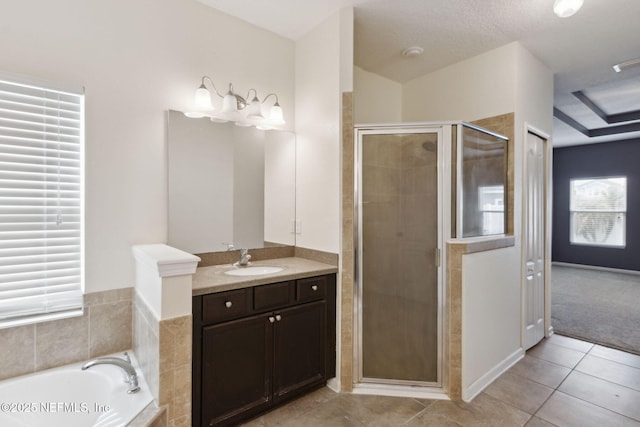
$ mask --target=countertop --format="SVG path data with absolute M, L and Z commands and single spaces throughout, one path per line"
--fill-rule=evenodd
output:
M 243 267 L 234 267 L 230 264 L 209 266 L 197 268 L 192 281 L 192 295 L 194 296 L 261 285 L 334 273 L 338 271 L 338 267 L 298 257 L 287 257 L 256 261 L 249 264 L 253 266 L 274 266 L 283 268 L 281 272 L 252 276 L 232 276 L 223 273 L 229 270 Z

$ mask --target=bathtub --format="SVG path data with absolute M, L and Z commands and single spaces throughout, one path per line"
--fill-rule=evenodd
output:
M 137 371 L 140 391 L 133 394 L 127 394 L 128 385 L 125 381 L 124 370 L 112 365 L 98 365 L 82 372 L 81 367 L 84 362 L 72 364 L 6 380 L 0 382 L 0 426 L 5 427 L 108 427 L 125 426 L 153 400 L 152 396 L 138 366 L 136 358 L 131 355 L 132 362 Z M 123 353 L 117 353 L 110 356 L 122 357 Z

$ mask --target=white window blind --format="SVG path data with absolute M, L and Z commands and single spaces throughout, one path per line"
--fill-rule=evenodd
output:
M 82 214 L 82 168 L 84 95 L 25 83 L 0 75 L 0 326 L 9 326 L 81 314 L 83 305 L 82 260 Z
M 626 177 L 611 177 L 605 178 L 574 179 L 570 181 L 570 210 L 571 220 L 570 243 L 596 246 L 603 246 L 624 247 L 626 243 L 626 214 L 627 204 Z

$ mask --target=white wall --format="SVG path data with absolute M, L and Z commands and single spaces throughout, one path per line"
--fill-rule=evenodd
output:
M 463 255 L 462 280 L 463 284 L 462 295 L 463 306 L 462 325 L 463 336 L 462 345 L 462 362 L 463 399 L 468 400 L 472 398 L 520 356 L 521 338 L 521 307 L 520 303 L 521 291 L 519 278 L 520 270 L 518 253 L 516 248 L 511 247 L 492 251 Z
M 265 194 L 264 207 L 264 241 L 291 245 L 295 245 L 295 235 L 293 231 L 293 223 L 295 216 L 295 174 L 296 138 L 294 132 L 268 131 L 266 135 L 265 148 L 265 166 L 264 189 Z
M 515 111 L 516 87 L 516 57 L 519 44 L 512 43 L 407 82 L 402 86 L 403 121 L 439 121 L 460 120 L 471 121 Z
M 367 71 L 359 67 L 354 67 L 354 120 L 356 124 L 377 123 L 393 123 L 402 121 L 402 84 L 389 79 Z
M 296 216 L 301 224 L 301 232 L 296 238 L 296 246 L 336 253 L 340 250 L 340 192 L 341 120 L 341 91 L 351 91 L 352 57 L 349 53 L 352 47 L 353 10 L 348 8 L 337 12 L 297 41 L 295 55 L 296 73 L 296 126 L 297 150 L 296 173 Z M 343 58 L 350 58 L 346 64 Z
M 0 70 L 86 88 L 86 290 L 90 292 L 132 286 L 134 279 L 131 245 L 136 243 L 165 242 L 167 233 L 166 109 L 188 110 L 195 90 L 204 74 L 210 75 L 221 92 L 229 81 L 237 91 L 244 92 L 253 86 L 262 95 L 277 91 L 289 130 L 294 127 L 294 43 L 290 41 L 209 8 L 195 1 L 177 0 L 112 0 L 99 2 L 86 0 L 1 0 Z

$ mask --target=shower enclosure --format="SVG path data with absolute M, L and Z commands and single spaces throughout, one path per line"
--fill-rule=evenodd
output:
M 356 292 L 355 299 L 356 331 L 355 390 L 365 393 L 388 392 L 395 394 L 445 393 L 446 381 L 443 351 L 445 338 L 443 333 L 445 254 L 442 250 L 444 242 L 459 233 L 467 219 L 456 211 L 456 206 L 470 208 L 470 200 L 478 200 L 477 190 L 457 190 L 456 182 L 482 182 L 464 173 L 464 160 L 478 154 L 476 148 L 487 139 L 494 143 L 492 135 L 479 128 L 460 122 L 440 123 L 357 126 L 355 130 L 356 156 L 355 170 L 356 250 Z M 492 181 L 492 188 L 498 192 L 500 185 Z M 456 159 L 460 159 L 460 167 L 456 167 Z

